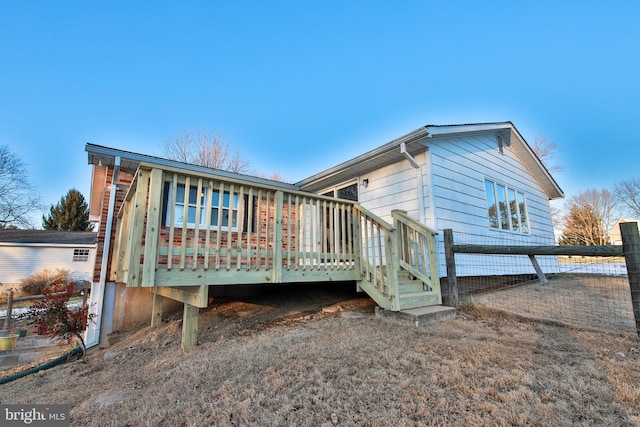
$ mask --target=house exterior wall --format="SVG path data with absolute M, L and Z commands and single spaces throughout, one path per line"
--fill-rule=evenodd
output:
M 548 197 L 535 178 L 505 142 L 502 154 L 498 149 L 495 132 L 428 140 L 433 197 L 435 208 L 437 230 L 452 229 L 464 242 L 472 244 L 554 245 L 555 239 Z M 489 223 L 487 196 L 485 189 L 485 178 L 524 193 L 526 199 L 529 233 L 522 233 L 492 228 Z M 525 257 L 502 256 L 498 259 L 494 256 L 469 255 L 457 254 L 457 275 L 534 274 L 534 270 Z M 538 257 L 538 261 L 546 272 L 557 271 L 557 257 Z M 441 277 L 444 271 L 444 260 L 441 255 Z M 442 246 L 442 234 L 437 238 Z
M 94 175 L 106 176 L 106 180 L 98 179 L 93 179 L 94 185 L 92 189 L 91 201 L 91 205 L 100 207 L 99 214 L 98 239 L 98 248 L 95 265 L 94 274 L 94 282 L 100 281 L 100 272 L 104 249 L 106 234 L 106 225 L 108 218 L 109 202 L 111 191 L 111 184 L 113 177 L 113 169 L 107 169 L 106 167 L 94 166 Z M 121 169 L 118 174 L 115 208 L 114 212 L 117 214 L 123 202 L 128 189 L 131 184 L 135 171 L 127 171 Z M 115 227 L 111 228 L 111 242 L 115 236 Z M 94 202 L 94 196 L 101 199 L 100 203 Z
M 391 212 L 396 209 L 407 211 L 408 215 L 416 220 L 420 218 L 420 206 L 417 189 L 418 181 L 416 169 L 412 167 L 410 163 L 405 160 L 378 169 L 359 177 L 359 201 L 361 205 L 389 223 L 392 222 Z M 428 191 L 426 186 L 423 204 L 428 215 L 430 211 Z M 414 156 L 418 163 L 425 166 L 426 153 Z M 365 187 L 362 183 L 366 178 L 369 184 Z M 422 185 L 425 185 L 426 178 L 422 176 Z
M 84 245 L 56 247 L 41 244 L 37 245 L 22 245 L 0 244 L 0 285 L 4 287 L 17 285 L 23 279 L 34 273 L 47 269 L 65 269 L 69 271 L 75 281 L 83 280 L 91 282 L 96 251 L 96 245 Z M 89 249 L 89 257 L 87 261 L 73 261 L 74 249 Z
M 146 289 L 137 288 L 131 289 L 113 283 L 108 286 L 114 290 L 112 301 L 105 301 L 106 310 L 98 315 L 106 315 L 102 321 L 103 334 L 107 334 L 111 332 L 126 330 L 143 323 L 150 322 L 152 306 L 152 294 Z M 95 209 L 99 207 L 98 246 L 93 273 L 93 281 L 97 284 L 100 280 L 101 267 L 104 254 L 104 247 L 106 235 L 109 205 L 113 175 L 113 169 L 95 165 L 93 171 L 94 176 L 92 190 L 91 206 Z M 133 178 L 135 171 L 120 169 L 118 175 L 114 214 L 114 220 L 123 202 Z M 114 223 L 111 232 L 111 242 L 108 266 L 110 268 L 113 252 L 113 245 L 116 228 Z M 94 197 L 98 198 L 101 202 L 95 201 Z M 121 309 L 125 306 L 129 309 Z
M 431 168 L 433 179 L 433 195 L 437 212 L 437 229 L 449 228 L 459 232 L 483 235 L 490 233 L 506 235 L 510 238 L 527 242 L 533 236 L 553 236 L 553 227 L 548 198 L 534 177 L 522 164 L 516 155 L 506 145 L 502 153 L 498 152 L 495 134 L 482 134 L 433 141 L 429 141 L 428 145 L 431 158 Z M 487 211 L 487 201 L 484 185 L 485 178 L 507 185 L 524 193 L 526 198 L 530 232 L 526 234 L 490 229 Z
M 533 175 L 505 142 L 503 152 L 499 153 L 495 132 L 481 134 L 432 138 L 423 141 L 425 152 L 413 156 L 421 167 L 421 173 L 406 160 L 383 167 L 358 177 L 359 201 L 364 207 L 388 222 L 392 222 L 391 211 L 395 209 L 405 210 L 413 219 L 420 220 L 420 208 L 424 209 L 425 225 L 438 231 L 438 246 L 440 276 L 446 276 L 442 230 L 450 228 L 467 243 L 487 244 L 548 245 L 554 244 L 554 234 L 548 197 Z M 529 233 L 521 233 L 491 228 L 489 222 L 487 198 L 485 190 L 485 178 L 503 184 L 525 194 L 529 228 Z M 497 260 L 495 256 L 468 255 L 458 254 L 455 258 L 460 261 L 457 273 L 462 275 L 513 274 L 535 274 L 534 270 L 526 258 L 502 256 Z M 557 257 L 539 257 L 538 261 L 547 272 L 557 271 Z M 424 188 L 421 205 L 417 188 L 419 179 Z M 473 264 L 483 266 L 491 266 L 491 271 L 469 266 Z M 368 186 L 362 185 L 366 178 Z

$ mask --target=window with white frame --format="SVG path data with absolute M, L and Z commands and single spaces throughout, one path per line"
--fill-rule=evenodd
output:
M 237 193 L 230 194 L 228 191 L 223 191 L 222 198 L 218 190 L 212 191 L 211 225 L 216 227 L 221 226 L 225 228 L 231 226 L 233 230 L 236 229 L 238 225 L 238 218 L 239 196 Z
M 489 224 L 491 228 L 522 233 L 529 233 L 528 218 L 526 200 L 524 193 L 508 186 L 485 178 L 485 186 L 487 201 Z
M 89 260 L 89 249 L 74 249 L 72 262 L 88 262 Z
M 207 209 L 211 209 L 210 225 L 215 228 L 221 227 L 227 229 L 230 225 L 234 231 L 238 224 L 239 194 L 234 192 L 232 195 L 229 191 L 223 191 L 221 196 L 220 191 L 216 189 L 210 192 L 207 188 L 202 188 L 198 195 L 198 185 L 190 185 L 187 192 L 185 184 L 178 183 L 175 192 L 175 203 L 173 199 L 173 185 L 169 181 L 165 185 L 164 208 L 164 224 L 167 226 L 171 225 L 171 208 L 174 204 L 174 215 L 173 226 L 182 227 L 185 223 L 185 204 L 187 213 L 186 226 L 193 229 L 198 221 L 199 227 L 205 227 L 207 219 Z

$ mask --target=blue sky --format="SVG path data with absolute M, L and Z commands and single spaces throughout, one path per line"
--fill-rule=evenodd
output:
M 7 145 L 28 164 L 29 175 L 46 206 L 56 203 L 74 186 L 88 198 L 91 172 L 83 146 L 88 142 L 159 156 L 162 140 L 185 129 L 215 131 L 250 159 L 257 173 L 277 174 L 295 182 L 425 125 L 512 121 L 530 143 L 539 135 L 558 143 L 557 161 L 566 168 L 555 177 L 568 196 L 589 188 L 611 188 L 616 181 L 639 176 L 636 125 L 640 116 L 640 1 L 443 2 L 427 1 L 322 1 L 90 2 L 1 1 L 0 6 L 0 145 Z M 41 226 L 41 213 L 36 213 L 35 226 Z

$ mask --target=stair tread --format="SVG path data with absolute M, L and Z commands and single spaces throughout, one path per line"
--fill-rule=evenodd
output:
M 434 291 L 430 291 L 422 290 L 424 291 L 405 292 L 401 292 L 400 295 L 401 298 L 417 297 L 422 296 L 430 295 L 435 293 Z

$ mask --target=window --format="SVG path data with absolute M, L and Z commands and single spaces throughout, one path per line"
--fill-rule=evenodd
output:
M 190 185 L 187 193 L 185 184 L 177 184 L 174 204 L 172 199 L 173 195 L 171 182 L 166 182 L 164 190 L 163 207 L 164 224 L 167 226 L 171 225 L 171 205 L 175 205 L 174 221 L 173 225 L 181 228 L 184 224 L 185 204 L 187 208 L 187 227 L 194 228 L 197 220 L 199 227 L 205 228 L 207 218 L 206 209 L 211 209 L 210 225 L 214 228 L 231 226 L 234 231 L 238 225 L 238 214 L 240 197 L 238 193 L 222 192 L 222 198 L 218 189 L 209 192 L 208 188 L 203 188 L 199 195 L 197 185 Z
M 89 249 L 74 249 L 73 258 L 72 262 L 88 262 L 89 260 Z
M 345 200 L 358 201 L 358 183 L 352 184 L 330 190 L 321 195 L 332 197 L 336 197 Z
M 194 227 L 196 222 L 197 197 L 197 186 L 192 186 L 191 185 L 187 196 L 184 184 L 178 184 L 177 186 L 175 206 L 175 219 L 174 224 L 182 226 L 184 222 L 184 208 L 186 203 L 188 205 L 187 212 L 187 222 L 188 226 Z M 200 225 L 204 224 L 205 189 L 200 195 L 200 217 Z M 186 195 L 188 198 L 184 199 Z
M 223 192 L 222 198 L 220 198 L 220 194 L 218 190 L 211 192 L 213 193 L 211 221 L 211 225 L 216 227 L 220 225 L 223 227 L 227 227 L 231 224 L 232 229 L 237 228 L 239 197 L 235 192 L 232 197 L 228 191 Z
M 485 180 L 485 186 L 487 201 L 489 224 L 491 228 L 499 229 L 521 233 L 529 233 L 525 194 L 521 192 L 502 184 L 486 179 Z

